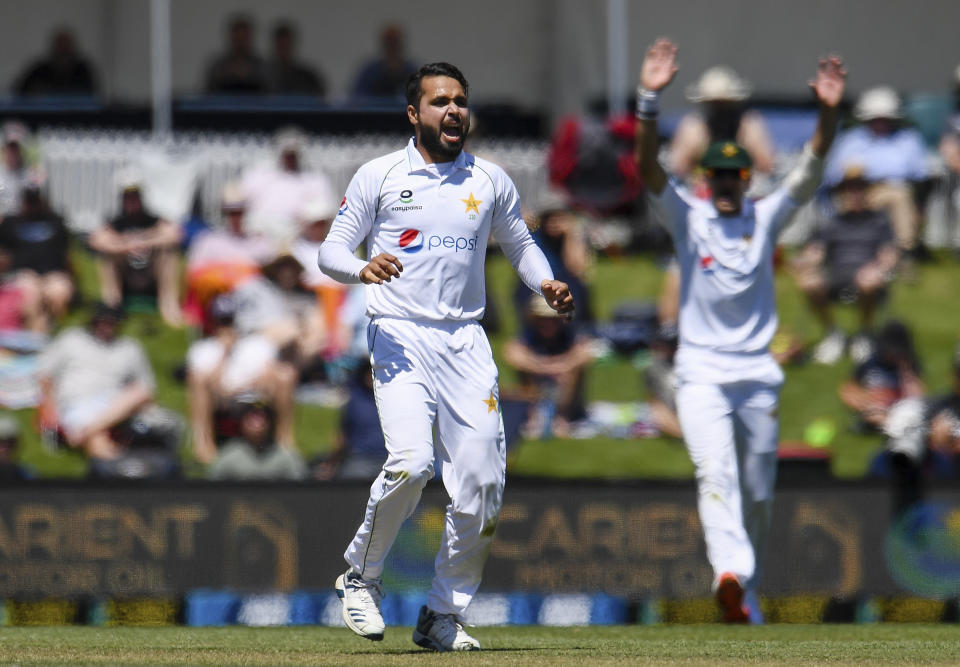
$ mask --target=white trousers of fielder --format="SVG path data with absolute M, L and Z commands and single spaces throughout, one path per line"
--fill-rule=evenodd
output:
M 366 580 L 382 577 L 385 561 L 403 522 L 414 512 L 426 482 L 432 478 L 435 455 L 441 463 L 441 478 L 450 497 L 440 550 L 435 561 L 435 574 L 426 604 L 435 612 L 462 615 L 480 584 L 482 569 L 491 545 L 502 501 L 506 464 L 503 426 L 499 408 L 497 371 L 487 337 L 477 322 L 423 322 L 380 317 L 371 322 L 368 333 L 374 377 L 374 389 L 388 455 L 382 472 L 373 483 L 363 522 L 344 555 L 349 566 Z
M 724 384 L 682 383 L 677 394 L 678 414 L 686 445 L 696 470 L 699 518 L 703 527 L 708 559 L 714 571 L 714 585 L 721 574 L 729 571 L 739 577 L 748 594 L 752 596 L 762 576 L 760 569 L 771 518 L 777 461 L 779 384 L 753 381 Z

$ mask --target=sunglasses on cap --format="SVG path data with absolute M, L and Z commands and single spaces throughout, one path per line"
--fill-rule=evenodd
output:
M 746 168 L 735 169 L 733 168 L 708 168 L 704 170 L 708 179 L 736 178 L 742 180 L 749 180 L 751 173 L 750 169 Z

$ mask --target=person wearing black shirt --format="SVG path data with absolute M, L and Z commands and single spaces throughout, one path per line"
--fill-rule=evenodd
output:
M 322 76 L 314 69 L 296 59 L 296 51 L 297 33 L 292 24 L 287 22 L 280 22 L 274 28 L 272 36 L 272 56 L 267 65 L 266 74 L 268 92 L 272 94 L 291 95 L 309 95 L 324 97 L 326 93 L 326 83 Z
M 75 288 L 68 254 L 70 237 L 63 218 L 48 208 L 38 188 L 29 186 L 22 194 L 20 210 L 18 214 L 4 218 L 0 224 L 0 244 L 12 257 L 16 283 L 24 298 L 23 312 L 26 328 L 39 332 L 48 332 L 52 323 L 65 315 L 75 292 Z
M 131 180 L 123 185 L 121 213 L 115 218 L 91 233 L 88 244 L 99 254 L 98 267 L 102 301 L 113 306 L 121 305 L 124 294 L 134 293 L 149 294 L 155 289 L 158 309 L 165 322 L 172 326 L 179 326 L 182 321 L 179 304 L 178 260 L 176 252 L 182 232 L 178 225 L 151 214 L 144 207 L 139 183 Z
M 265 93 L 267 88 L 266 63 L 260 55 L 256 53 L 254 43 L 254 25 L 252 19 L 243 15 L 236 15 L 229 21 L 227 29 L 227 46 L 224 52 L 213 60 L 208 67 L 206 79 L 206 92 L 211 94 L 256 95 Z
M 97 83 L 92 66 L 77 50 L 73 33 L 66 29 L 58 29 L 51 37 L 48 55 L 30 65 L 14 86 L 14 90 L 17 94 L 25 96 L 55 96 L 94 95 L 97 91 Z

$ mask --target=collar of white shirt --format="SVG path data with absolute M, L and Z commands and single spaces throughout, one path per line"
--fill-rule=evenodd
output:
M 421 155 L 416 146 L 415 137 L 411 137 L 406 147 L 407 154 L 410 173 L 421 171 L 429 171 L 429 166 Z M 454 161 L 454 168 L 459 169 L 469 169 L 472 161 L 468 153 L 462 150 Z

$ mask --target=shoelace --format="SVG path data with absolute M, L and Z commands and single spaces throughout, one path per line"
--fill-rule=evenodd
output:
M 460 633 L 463 632 L 463 627 L 454 614 L 434 614 L 433 631 L 437 638 L 444 642 L 451 645 L 455 643 Z
M 360 592 L 359 598 L 362 605 L 368 609 L 379 609 L 379 603 L 383 596 L 382 590 L 380 582 L 364 580 L 356 577 L 347 577 L 347 583 L 356 590 Z

